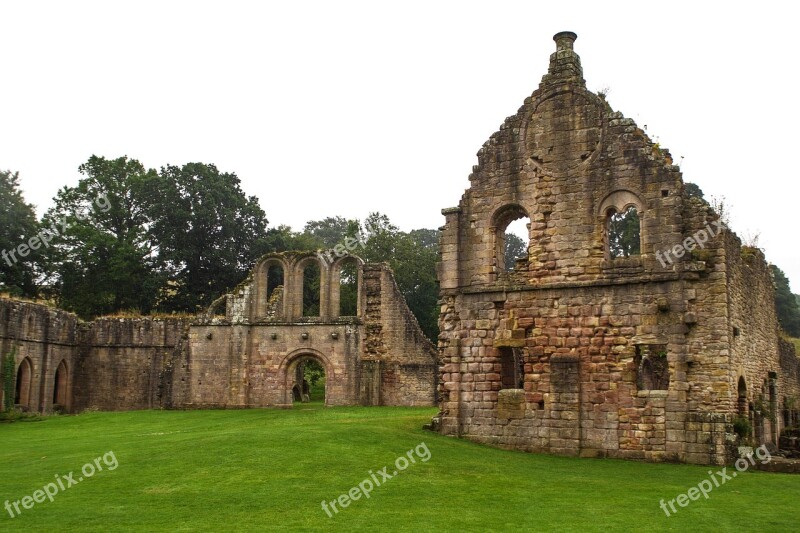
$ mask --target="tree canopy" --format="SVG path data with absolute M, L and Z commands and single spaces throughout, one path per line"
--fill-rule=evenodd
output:
M 248 197 L 241 191 L 239 178 L 233 173 L 220 172 L 213 164 L 189 163 L 182 166 L 166 166 L 157 174 L 150 174 L 143 184 L 143 194 L 150 221 L 150 235 L 157 248 L 169 284 L 161 292 L 158 304 L 160 310 L 193 312 L 207 305 L 241 281 L 264 246 L 261 242 L 266 233 L 267 219 L 255 196 Z
M 623 213 L 619 213 L 615 212 L 608 217 L 608 234 L 610 255 L 612 258 L 621 257 L 628 257 L 640 254 L 640 220 L 636 208 L 630 207 Z
M 393 269 L 398 286 L 425 334 L 434 341 L 438 336 L 438 283 L 436 277 L 435 264 L 438 259 L 439 230 L 421 229 L 404 232 L 392 223 L 387 215 L 375 212 L 371 214 L 363 221 L 333 217 L 309 221 L 301 234 L 292 232 L 290 228 L 283 226 L 269 233 L 267 238 L 273 251 L 330 249 L 344 242 L 347 237 L 357 239 L 361 245 L 353 252 L 368 262 L 386 262 Z M 345 279 L 349 273 L 344 272 Z
M 776 290 L 775 295 L 775 303 L 778 320 L 783 330 L 790 335 L 794 337 L 800 337 L 800 297 L 792 293 L 790 288 L 789 281 L 784 272 L 775 265 L 771 265 L 772 272 Z
M 8 171 L 0 171 L 0 255 L 0 291 L 9 293 L 16 296 L 33 297 L 37 295 L 36 273 L 41 244 L 39 244 L 37 250 L 26 250 L 31 239 L 37 236 L 39 230 L 36 216 L 33 206 L 25 202 L 19 184 L 19 174 Z M 21 254 L 19 250 L 20 245 L 25 245 Z
M 86 318 L 123 309 L 136 309 L 146 313 L 150 311 L 161 281 L 148 232 L 149 220 L 140 193 L 142 181 L 154 173 L 135 160 L 125 157 L 109 160 L 102 157 L 93 156 L 78 169 L 84 176 L 75 187 L 63 187 L 54 198 L 54 206 L 47 211 L 41 222 L 43 230 L 49 233 L 52 242 L 45 255 L 44 270 L 48 280 L 55 292 L 57 304 Z
M 514 233 L 506 233 L 505 235 L 504 254 L 505 270 L 510 271 L 514 269 L 517 259 L 527 257 L 528 250 L 525 241 Z
M 258 257 L 268 252 L 331 250 L 349 238 L 359 241 L 354 253 L 369 262 L 387 262 L 393 270 L 399 288 L 426 335 L 435 340 L 438 335 L 438 286 L 435 270 L 438 253 L 439 231 L 426 228 L 403 232 L 385 215 L 373 212 L 363 221 L 334 216 L 308 221 L 301 232 L 282 224 L 271 229 L 256 197 L 244 195 L 237 175 L 219 170 L 215 165 L 198 162 L 164 167 L 158 172 L 127 156 L 110 159 L 94 155 L 78 168 L 81 175 L 77 185 L 62 187 L 42 220 L 37 222 L 33 207 L 23 201 L 17 174 L 0 172 L 1 246 L 11 251 L 38 234 L 47 242 L 25 256 L 25 261 L 0 263 L 0 290 L 31 297 L 47 292 L 58 305 L 88 319 L 99 315 L 130 311 L 146 314 L 153 312 L 196 312 L 241 283 Z M 342 313 L 348 316 L 356 313 L 356 276 L 351 264 L 342 274 Z M 310 273 L 306 290 L 312 297 L 320 282 Z M 313 301 L 306 311 L 313 316 L 315 311 Z

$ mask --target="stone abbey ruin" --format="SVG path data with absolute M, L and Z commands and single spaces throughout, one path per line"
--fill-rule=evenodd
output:
M 277 253 L 262 258 L 245 281 L 199 316 L 182 318 L 101 318 L 85 324 L 69 313 L 30 303 L 0 299 L 0 350 L 15 353 L 16 404 L 39 412 L 160 408 L 286 407 L 306 393 L 301 371 L 304 360 L 318 360 L 326 374 L 325 405 L 440 405 L 440 411 L 430 426 L 444 434 L 513 449 L 571 455 L 719 464 L 729 461 L 735 443 L 734 422 L 749 422 L 756 442 L 777 444 L 783 428 L 798 425 L 800 365 L 792 345 L 780 338 L 770 271 L 761 251 L 743 245 L 703 200 L 690 196 L 670 155 L 599 95 L 587 91 L 572 32 L 556 34 L 557 47 L 541 85 L 481 148 L 469 185 L 458 206 L 444 210 L 439 269 L 441 315 L 438 350 L 424 337 L 386 265 L 364 263 L 354 255 L 327 261 L 312 253 Z M 504 258 L 508 225 L 520 219 L 528 221 L 528 252 L 512 262 Z M 309 317 L 303 307 L 304 273 L 312 263 L 320 269 L 317 311 Z M 340 288 L 346 263 L 357 278 L 356 303 L 344 314 Z
M 435 421 L 441 432 L 503 447 L 560 454 L 706 463 L 724 463 L 737 415 L 751 420 L 757 441 L 776 443 L 781 428 L 797 422 L 796 400 L 800 391 L 800 367 L 792 345 L 780 340 L 770 271 L 761 251 L 744 247 L 731 231 L 719 231 L 718 217 L 703 201 L 689 196 L 669 153 L 653 143 L 633 121 L 612 110 L 603 97 L 587 91 L 579 58 L 572 48 L 577 35 L 565 31 L 554 36 L 557 47 L 539 87 L 482 147 L 469 186 L 457 207 L 443 210 L 446 220 L 441 239 L 440 391 L 443 409 Z M 529 253 L 506 272 L 503 240 L 510 221 L 529 219 Z
M 303 393 L 302 364 L 312 358 L 321 364 L 326 375 L 325 405 L 433 405 L 437 370 L 435 346 L 424 336 L 395 283 L 391 270 L 385 264 L 365 264 L 356 256 L 346 256 L 330 262 L 313 253 L 283 253 L 263 256 L 243 283 L 211 305 L 206 314 L 190 318 L 103 318 L 84 324 L 71 314 L 39 305 L 0 299 L 0 346 L 5 354 L 17 347 L 16 403 L 26 409 L 49 413 L 56 408 L 69 412 L 98 409 L 289 407 Z M 357 274 L 354 316 L 340 315 L 340 271 L 349 263 Z M 303 310 L 303 276 L 312 264 L 319 269 L 318 311 L 310 317 Z

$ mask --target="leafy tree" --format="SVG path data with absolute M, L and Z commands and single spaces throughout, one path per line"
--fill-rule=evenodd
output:
M 505 233 L 505 248 L 504 252 L 505 270 L 510 272 L 514 268 L 517 258 L 527 256 L 526 244 L 524 240 L 515 234 L 511 233 Z
M 36 297 L 37 293 L 36 278 L 36 265 L 41 255 L 41 244 L 33 243 L 39 249 L 27 251 L 23 248 L 24 257 L 19 253 L 18 246 L 29 243 L 36 236 L 39 230 L 36 216 L 32 205 L 25 202 L 19 187 L 19 174 L 0 170 L 0 255 L 0 291 L 8 292 L 16 296 Z
M 303 308 L 303 316 L 315 317 L 320 316 L 320 310 L 321 272 L 320 265 L 313 263 L 308 263 L 305 268 L 303 274 L 303 298 L 302 302 Z
M 358 304 L 357 281 L 358 271 L 357 266 L 353 261 L 342 263 L 340 274 L 340 316 L 356 316 Z
M 162 280 L 158 273 L 155 251 L 148 235 L 150 219 L 146 211 L 141 192 L 143 182 L 156 176 L 154 171 L 145 169 L 141 163 L 126 156 L 110 160 L 94 155 L 78 169 L 84 176 L 75 187 L 63 187 L 54 199 L 55 204 L 45 215 L 42 221 L 43 231 L 53 240 L 47 249 L 45 268 L 48 278 L 57 290 L 59 305 L 86 318 L 126 309 L 136 309 L 147 314 L 151 308 Z
M 612 258 L 621 257 L 628 257 L 640 254 L 640 220 L 636 209 L 632 207 L 623 213 L 613 213 L 608 220 L 608 234 L 610 254 Z
M 255 196 L 246 197 L 240 187 L 240 180 L 235 174 L 221 172 L 212 164 L 190 163 L 182 166 L 169 166 L 162 168 L 159 174 L 149 176 L 144 184 L 148 210 L 152 218 L 151 233 L 169 277 L 169 285 L 162 295 L 159 307 L 166 311 L 195 312 L 232 288 L 243 279 L 257 257 L 266 247 L 263 238 L 266 233 L 267 219 Z
M 770 265 L 772 272 L 776 290 L 775 297 L 775 304 L 779 322 L 783 330 L 790 335 L 794 337 L 800 337 L 800 307 L 797 296 L 791 292 L 788 279 L 783 271 L 775 265 Z
M 307 359 L 303 364 L 303 369 L 304 379 L 313 387 L 325 377 L 325 371 L 323 366 L 315 359 Z
M 303 232 L 294 232 L 289 225 L 281 225 L 274 228 L 270 228 L 255 246 L 257 251 L 256 258 L 267 253 L 290 251 L 314 251 L 324 247 L 323 242 L 316 236 Z
M 342 244 L 346 237 L 358 238 L 360 231 L 360 225 L 359 221 L 354 219 L 348 220 L 341 217 L 338 216 L 334 217 L 327 217 L 323 220 L 307 222 L 304 228 L 304 234 L 311 236 L 317 239 L 321 242 L 322 248 L 329 249 L 333 248 L 338 244 Z
M 365 245 L 354 252 L 368 262 L 387 262 L 393 269 L 398 286 L 425 334 L 433 339 L 438 338 L 438 285 L 435 268 L 438 255 L 439 232 L 435 230 L 421 229 L 405 233 L 392 223 L 387 216 L 379 213 L 371 213 L 362 225 L 358 220 L 350 220 L 337 216 L 308 222 L 302 233 L 294 232 L 286 225 L 269 230 L 264 241 L 264 251 L 299 250 L 303 251 L 326 250 L 343 243 L 346 237 L 357 239 Z M 341 273 L 343 283 L 340 295 L 342 316 L 351 316 L 356 314 L 355 283 L 355 270 L 346 263 Z M 304 287 L 304 302 L 310 302 L 308 306 L 304 305 L 305 314 L 315 314 L 312 293 L 318 290 L 318 281 L 312 272 L 306 272 L 313 277 Z
M 315 359 L 307 359 L 303 364 L 303 371 L 304 379 L 309 385 L 309 399 L 311 402 L 324 400 L 325 392 L 325 371 L 323 366 Z
M 435 265 L 438 260 L 438 230 L 420 229 L 405 233 L 391 223 L 388 217 L 379 213 L 371 213 L 364 223 L 365 245 L 362 255 L 365 260 L 372 262 L 387 262 L 393 269 L 398 286 L 423 331 L 430 339 L 438 338 L 438 283 L 436 277 Z
M 439 230 L 423 229 L 417 229 L 408 233 L 410 248 L 405 257 L 401 256 L 405 263 L 401 269 L 403 276 L 401 288 L 410 308 L 414 314 L 426 336 L 435 341 L 439 334 L 438 322 L 439 312 L 439 286 L 436 271 L 436 264 L 439 259 L 439 240 L 440 234 Z
M 699 186 L 695 184 L 687 181 L 684 185 L 686 194 L 690 198 L 695 197 L 705 201 L 703 190 Z

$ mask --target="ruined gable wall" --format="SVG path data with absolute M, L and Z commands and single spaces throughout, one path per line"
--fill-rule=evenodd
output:
M 434 405 L 438 368 L 436 360 L 437 349 L 425 336 L 407 305 L 395 281 L 391 268 L 382 264 L 363 266 L 363 278 L 366 302 L 365 317 L 365 360 L 371 362 L 366 364 L 362 373 L 363 384 L 362 389 L 379 390 L 379 399 L 370 394 L 371 403 L 383 405 Z M 380 384 L 371 383 L 379 378 Z M 380 370 L 375 372 L 375 363 Z
M 441 260 L 438 271 L 441 288 L 440 348 L 442 409 L 441 432 L 508 447 L 557 453 L 713 463 L 725 459 L 725 428 L 731 417 L 726 254 L 722 239 L 710 244 L 699 255 L 680 251 L 685 241 L 714 217 L 703 206 L 686 197 L 680 173 L 668 153 L 652 142 L 631 120 L 612 110 L 601 98 L 586 91 L 576 54 L 557 35 L 558 49 L 539 88 L 482 148 L 469 187 L 458 207 L 442 211 L 447 220 L 441 238 Z M 606 207 L 624 208 L 636 204 L 641 217 L 641 255 L 611 260 L 606 254 Z M 497 214 L 510 207 L 531 217 L 529 258 L 510 273 L 502 273 L 497 255 L 498 236 L 507 221 Z M 524 359 L 524 389 L 502 389 L 500 355 L 511 350 Z M 669 376 L 669 387 L 651 389 L 641 383 L 642 360 L 664 356 Z
M 613 264 L 606 260 L 604 241 L 605 213 L 600 212 L 603 201 L 610 193 L 621 190 L 633 192 L 642 203 L 642 251 L 648 254 L 682 239 L 681 181 L 679 172 L 667 153 L 652 143 L 632 121 L 613 111 L 604 100 L 577 84 L 549 86 L 543 84 L 513 117 L 509 117 L 478 153 L 479 161 L 470 178 L 471 186 L 462 198 L 458 210 L 449 210 L 443 237 L 443 270 L 457 272 L 462 284 L 477 287 L 506 281 L 495 259 L 497 240 L 497 216 L 505 206 L 518 205 L 531 216 L 530 264 L 512 281 L 533 284 L 598 280 L 618 276 L 621 266 L 633 273 L 661 268 L 653 256 Z

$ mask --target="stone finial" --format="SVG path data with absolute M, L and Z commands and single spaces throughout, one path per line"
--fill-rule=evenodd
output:
M 577 38 L 577 34 L 573 32 L 567 31 L 563 31 L 554 35 L 553 39 L 556 43 L 557 47 L 557 51 L 564 50 L 574 50 L 574 43 Z
M 577 33 L 566 31 L 557 33 L 553 37 L 558 49 L 550 56 L 550 65 L 547 74 L 543 77 L 541 87 L 557 84 L 569 83 L 585 87 L 585 82 L 579 56 L 574 51 L 574 43 L 577 38 Z

